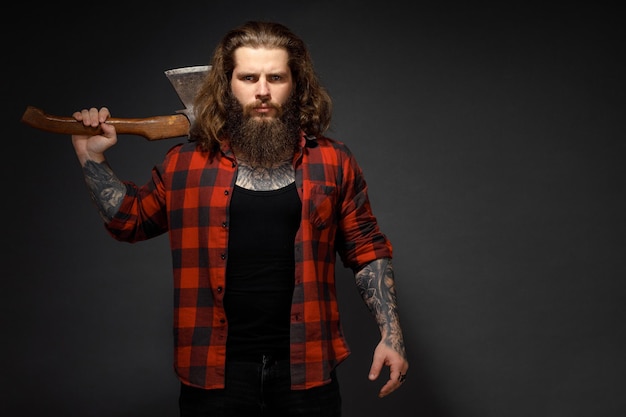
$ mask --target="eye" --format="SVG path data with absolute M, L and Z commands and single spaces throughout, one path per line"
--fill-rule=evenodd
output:
M 253 74 L 238 74 L 237 76 L 237 80 L 244 82 L 253 82 L 257 81 L 258 78 Z

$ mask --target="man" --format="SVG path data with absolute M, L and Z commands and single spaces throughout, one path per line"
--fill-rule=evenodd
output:
M 169 232 L 175 288 L 174 334 L 175 338 L 175 369 L 181 384 L 179 403 L 182 416 L 341 416 L 341 400 L 335 368 L 350 354 L 339 321 L 334 274 L 336 255 L 355 272 L 357 287 L 380 327 L 381 339 L 374 352 L 369 378 L 375 381 L 385 365 L 389 367 L 389 378 L 378 394 L 383 398 L 403 384 L 408 366 L 398 314 L 392 264 L 392 246 L 379 228 L 370 206 L 363 173 L 346 145 L 323 135 L 331 120 L 331 98 L 318 83 L 306 45 L 284 25 L 267 22 L 249 22 L 228 32 L 214 51 L 210 70 L 194 102 L 195 119 L 188 142 L 171 147 L 161 164 L 153 169 L 151 181 L 141 187 L 117 179 L 103 153 L 117 142 L 115 127 L 106 123 L 110 110 L 91 108 L 73 114 L 83 125 L 102 127 L 102 135 L 71 137 L 89 189 L 110 234 L 119 241 L 136 242 Z

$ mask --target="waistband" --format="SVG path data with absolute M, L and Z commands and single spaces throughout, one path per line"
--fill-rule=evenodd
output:
M 258 354 L 244 353 L 239 353 L 235 354 L 227 355 L 226 362 L 237 362 L 256 363 L 260 364 L 267 363 L 273 363 L 278 362 L 289 361 L 289 353 Z

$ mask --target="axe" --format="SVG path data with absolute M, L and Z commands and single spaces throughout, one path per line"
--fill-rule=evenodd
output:
M 107 118 L 107 123 L 115 125 L 117 134 L 128 134 L 142 136 L 150 141 L 176 137 L 187 136 L 193 121 L 193 101 L 200 85 L 211 67 L 209 65 L 178 68 L 165 71 L 165 74 L 170 81 L 185 107 L 183 110 L 176 111 L 177 114 L 139 118 Z M 103 133 L 100 127 L 85 126 L 72 117 L 56 116 L 45 113 L 41 109 L 28 105 L 21 119 L 22 122 L 32 127 L 48 132 L 73 135 L 94 135 Z

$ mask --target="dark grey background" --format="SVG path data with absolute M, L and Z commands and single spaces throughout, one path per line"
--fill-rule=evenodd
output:
M 349 270 L 337 268 L 344 329 L 354 354 L 339 368 L 346 416 L 518 417 L 620 417 L 626 415 L 626 196 L 624 114 L 624 16 L 608 6 L 579 7 L 443 4 L 429 7 L 392 0 L 373 4 L 340 1 L 266 2 L 235 1 L 175 2 L 164 6 L 154 2 L 44 4 L 16 3 L 14 11 L 4 13 L 2 83 L 3 164 L 2 234 L 0 414 L 18 417 L 35 415 L 150 417 L 177 415 L 178 384 L 173 372 L 171 325 L 172 291 L 167 236 L 130 246 L 110 239 L 87 195 L 69 137 L 42 132 L 19 123 L 27 104 L 67 117 L 82 107 L 107 105 L 118 118 L 170 114 L 182 106 L 163 70 L 205 63 L 224 31 L 249 19 L 277 20 L 288 25 L 308 42 L 319 74 L 335 100 L 332 136 L 349 144 L 365 170 L 374 211 L 394 244 L 399 300 L 411 367 L 405 387 L 383 400 L 375 396 L 383 381 L 367 381 L 371 355 L 379 336 L 375 324 L 358 296 Z M 150 143 L 141 137 L 123 136 L 108 158 L 120 177 L 142 183 L 149 179 L 150 169 L 178 139 Z

